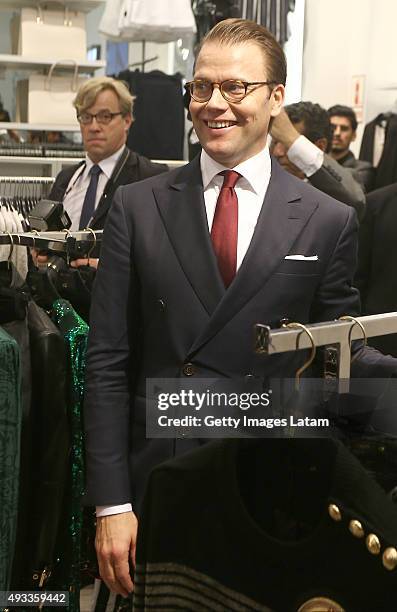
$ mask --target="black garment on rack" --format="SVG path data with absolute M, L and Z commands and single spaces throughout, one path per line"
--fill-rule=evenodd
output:
M 24 582 L 26 556 L 25 545 L 28 535 L 28 526 L 26 522 L 26 513 L 28 509 L 25 503 L 31 489 L 31 483 L 29 477 L 33 449 L 31 431 L 31 366 L 30 341 L 26 316 L 23 320 L 14 320 L 3 324 L 3 329 L 18 343 L 21 359 L 21 398 L 22 408 L 21 431 L 20 460 L 20 471 L 19 484 L 17 529 L 14 558 L 12 568 L 11 589 L 25 589 Z
M 389 612 L 396 607 L 397 569 L 387 570 L 382 563 L 383 550 L 397 545 L 397 514 L 395 505 L 340 442 L 330 439 L 252 440 L 230 439 L 210 444 L 154 468 L 148 484 L 138 535 L 134 598 L 134 609 L 182 608 L 189 611 L 207 609 L 295 612 L 305 601 L 322 596 L 334 600 L 348 612 Z M 380 555 L 369 554 L 364 538 L 354 537 L 348 528 L 352 519 L 360 520 L 366 537 L 370 533 L 377 535 L 381 544 Z M 334 504 L 340 509 L 341 521 L 333 520 L 328 511 L 329 504 Z
M 288 22 L 288 13 L 294 10 L 295 6 L 295 0 L 239 0 L 240 12 L 240 16 L 245 19 L 253 20 L 265 26 L 275 37 L 282 46 L 289 39 Z
M 140 154 L 153 159 L 183 160 L 184 128 L 184 116 L 183 93 L 181 75 L 168 75 L 158 70 L 145 73 L 138 70 L 127 70 L 119 73 L 116 78 L 126 82 L 131 93 L 136 96 L 133 112 L 135 120 L 130 128 L 127 141 L 127 146 Z
M 375 130 L 377 125 L 381 126 L 383 122 L 387 122 L 391 115 L 391 113 L 380 113 L 379 115 L 365 125 L 362 139 L 360 148 L 359 157 L 360 160 L 369 161 L 373 166 L 373 161 Z
M 65 344 L 60 332 L 44 311 L 31 301 L 28 306 L 28 322 L 32 360 L 32 385 L 31 430 L 34 449 L 30 470 L 31 492 L 30 499 L 24 500 L 29 528 L 29 535 L 24 547 L 24 552 L 28 564 L 25 584 L 37 589 L 39 581 L 31 579 L 35 575 L 40 576 L 45 567 L 52 570 L 55 562 L 54 553 L 57 534 L 64 502 L 70 442 L 69 427 L 66 410 L 66 384 L 67 370 Z
M 376 125 L 379 125 L 381 121 L 386 121 L 386 128 L 384 147 L 376 171 L 374 190 L 391 184 L 397 181 L 397 114 L 389 113 L 378 115 L 375 119 L 368 123 L 365 127 L 361 144 L 359 158 L 362 160 L 373 162 L 373 155 L 375 131 Z
M 201 41 L 207 32 L 220 21 L 229 18 L 237 17 L 241 16 L 240 0 L 192 0 L 192 8 L 196 23 L 197 29 L 197 42 Z
M 13 568 L 12 588 L 19 589 L 37 588 L 44 568 L 52 570 L 54 562 L 54 548 L 64 501 L 65 484 L 69 445 L 65 390 L 66 370 L 66 356 L 63 338 L 44 311 L 32 301 L 28 304 L 27 321 L 30 348 L 28 353 L 31 364 L 31 404 L 25 412 L 22 424 L 21 449 L 20 489 L 18 508 L 18 524 L 16 550 Z
M 20 386 L 20 352 L 16 341 L 11 337 L 0 327 L 0 421 L 1 425 L 0 446 L 0 532 L 1 536 L 0 555 L 0 589 L 4 591 L 10 587 L 11 570 L 15 548 L 17 517 L 19 470 L 21 417 Z M 2 312 L 0 307 L 0 316 Z
M 359 229 L 358 264 L 354 284 L 360 291 L 363 315 L 370 315 L 397 311 L 397 277 L 396 273 L 397 255 L 396 229 L 397 225 L 397 182 L 380 189 L 376 190 L 368 194 L 366 215 Z M 380 336 L 369 338 L 368 343 L 382 352 L 397 357 L 397 334 L 389 334 Z

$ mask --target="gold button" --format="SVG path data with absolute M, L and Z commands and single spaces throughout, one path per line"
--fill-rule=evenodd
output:
M 345 612 L 341 605 L 334 601 L 326 597 L 320 597 L 322 596 L 312 598 L 304 603 L 300 606 L 297 612 Z
M 376 555 L 380 553 L 381 547 L 379 539 L 375 534 L 369 534 L 366 539 L 366 544 L 368 551 L 372 554 Z
M 360 521 L 354 519 L 350 521 L 349 525 L 349 529 L 353 536 L 357 537 L 355 538 L 360 538 L 364 537 L 364 530 Z
M 191 363 L 186 363 L 183 367 L 183 374 L 186 376 L 192 376 L 194 375 L 196 371 L 195 366 Z
M 335 521 L 340 521 L 342 520 L 342 516 L 340 510 L 338 506 L 334 504 L 330 504 L 328 507 L 328 511 L 331 518 Z
M 382 562 L 385 568 L 389 570 L 394 570 L 397 566 L 397 552 L 396 548 L 392 547 L 387 547 L 389 548 L 386 548 L 382 556 Z

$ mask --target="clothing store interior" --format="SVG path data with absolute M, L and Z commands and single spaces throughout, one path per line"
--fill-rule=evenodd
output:
M 0 0 L 0 610 L 61 607 L 71 612 L 125 612 L 133 610 L 312 612 L 397 612 L 397 376 L 397 2 L 391 0 Z

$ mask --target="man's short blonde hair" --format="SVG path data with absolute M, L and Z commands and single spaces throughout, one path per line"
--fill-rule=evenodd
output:
M 89 79 L 81 85 L 73 102 L 75 108 L 78 115 L 84 112 L 94 104 L 97 97 L 100 93 L 106 90 L 112 90 L 117 96 L 119 100 L 121 113 L 124 115 L 132 114 L 133 108 L 133 102 L 135 97 L 131 95 L 125 83 L 111 77 L 103 76 Z

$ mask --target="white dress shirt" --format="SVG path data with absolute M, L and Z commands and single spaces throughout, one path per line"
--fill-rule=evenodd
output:
M 271 162 L 268 146 L 260 152 L 260 153 L 236 166 L 232 169 L 241 175 L 236 184 L 235 189 L 238 201 L 238 227 L 237 250 L 237 270 L 239 269 L 250 244 L 269 183 L 271 172 Z M 229 169 L 212 159 L 206 152 L 202 149 L 200 163 L 203 183 L 205 204 L 209 231 L 211 231 L 218 196 L 223 183 L 223 176 L 219 176 L 220 172 Z
M 385 142 L 386 130 L 386 123 L 375 126 L 374 140 L 373 147 L 373 159 L 372 164 L 374 168 L 377 168 L 381 159 Z
M 63 205 L 72 222 L 70 229 L 72 231 L 78 231 L 84 199 L 90 182 L 91 177 L 89 173 L 94 163 L 87 154 L 85 164 L 79 167 L 73 175 L 67 187 L 63 201 Z M 123 145 L 120 149 L 110 156 L 97 164 L 102 170 L 99 176 L 97 189 L 96 193 L 95 208 L 96 209 L 108 181 L 111 176 L 116 165 L 125 146 Z
M 324 161 L 324 152 L 304 136 L 300 135 L 294 143 L 292 144 L 287 153 L 289 160 L 297 166 L 305 175 L 307 177 L 311 176 L 320 169 Z
M 236 166 L 232 169 L 242 175 L 237 182 L 235 189 L 238 200 L 238 230 L 237 253 L 237 269 L 239 268 L 250 244 L 264 199 L 269 184 L 271 173 L 271 159 L 267 145 L 260 153 Z M 204 191 L 204 198 L 207 216 L 208 228 L 211 229 L 215 211 L 217 199 L 223 182 L 223 177 L 219 173 L 230 168 L 223 166 L 212 159 L 206 152 L 202 149 L 200 162 Z M 116 506 L 97 506 L 95 516 L 99 517 L 131 511 L 133 506 L 129 503 Z

